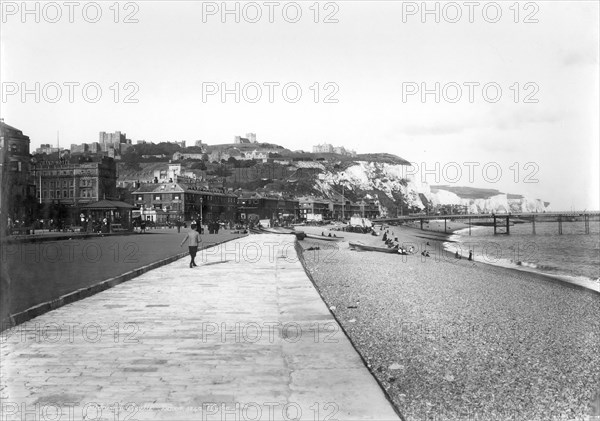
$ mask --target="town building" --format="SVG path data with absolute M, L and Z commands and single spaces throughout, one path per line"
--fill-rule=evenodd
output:
M 71 154 L 82 154 L 88 152 L 89 152 L 89 145 L 85 143 L 79 145 L 75 144 L 71 144 L 71 149 L 70 147 Z
M 98 201 L 102 199 L 117 199 L 116 182 L 117 178 L 116 163 L 111 157 L 100 157 L 89 162 L 73 163 L 64 160 L 54 161 L 45 161 L 37 162 L 32 166 L 31 171 L 35 188 L 35 194 L 39 203 L 44 204 L 60 204 L 73 208 L 71 213 L 76 213 L 81 205 Z
M 353 210 L 355 211 L 353 216 L 360 216 L 364 218 L 373 219 L 380 217 L 380 212 L 378 203 L 376 200 L 368 199 L 363 199 L 354 204 Z
M 356 202 L 352 202 L 346 197 L 342 198 L 342 195 L 334 195 L 329 201 L 329 209 L 332 220 L 346 220 L 354 216 L 372 219 L 378 218 L 380 215 L 380 211 L 378 203 L 376 200 L 366 198 Z
M 202 160 L 204 156 L 204 153 L 189 153 L 175 152 L 172 157 L 173 162 L 174 161 L 187 160 Z
M 333 147 L 332 145 L 327 143 L 322 143 L 324 144 L 320 144 L 313 146 L 313 153 L 333 153 Z
M 226 192 L 222 189 L 204 189 L 187 183 L 171 182 L 164 183 L 140 183 L 132 194 L 134 200 L 133 205 L 140 208 L 140 216 L 145 220 L 151 220 L 156 223 L 179 220 L 196 220 L 201 218 L 204 222 L 218 219 L 222 221 L 232 221 L 236 219 L 237 196 Z
M 356 156 L 356 152 L 353 150 L 348 150 L 346 149 L 342 146 L 338 147 L 334 147 L 333 149 L 333 153 L 346 156 Z
M 2 234 L 10 218 L 12 222 L 19 221 L 30 222 L 33 216 L 33 204 L 35 204 L 35 191 L 29 170 L 30 160 L 30 139 L 19 130 L 7 124 L 0 120 L 0 155 L 1 173 L 0 188 L 1 192 L 0 205 L 0 216 L 2 227 Z
M 346 150 L 343 146 L 339 146 L 335 147 L 327 143 L 317 145 L 313 146 L 313 153 L 333 153 L 346 156 L 356 156 L 356 152 L 353 150 Z
M 233 149 L 228 149 L 227 152 L 226 152 L 222 150 L 215 150 L 208 154 L 208 161 L 211 162 L 216 162 L 227 161 L 230 157 L 234 156 L 237 160 L 241 154 L 239 150 Z
M 285 220 L 288 221 L 293 221 L 299 218 L 299 201 L 292 197 L 245 192 L 240 195 L 237 200 L 238 208 L 238 219 L 244 221 L 264 219 L 268 219 L 281 222 Z
M 330 208 L 328 200 L 311 196 L 304 196 L 299 198 L 300 218 L 308 220 L 319 220 L 328 219 L 331 217 L 330 212 Z
M 165 182 L 184 182 L 183 178 L 184 179 L 192 179 L 195 184 L 198 180 L 196 174 L 192 171 L 186 171 L 182 170 L 181 164 L 169 164 L 164 168 L 155 169 L 153 174 L 156 181 L 160 183 Z
M 40 154 L 44 153 L 48 155 L 55 153 L 58 153 L 65 150 L 63 149 L 65 148 L 55 147 L 50 144 L 43 144 L 38 148 L 36 148 L 35 152 L 36 154 Z

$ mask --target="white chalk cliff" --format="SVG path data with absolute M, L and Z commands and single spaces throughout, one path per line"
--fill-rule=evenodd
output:
M 409 207 L 424 210 L 428 202 L 432 205 L 456 205 L 467 206 L 470 213 L 542 212 L 549 209 L 542 200 L 525 197 L 513 198 L 509 199 L 507 194 L 498 194 L 490 197 L 474 198 L 464 198 L 453 192 L 436 186 L 433 193 L 430 185 L 411 175 L 407 166 L 403 165 L 361 161 L 357 161 L 351 166 L 343 170 L 336 171 L 326 170 L 318 177 L 316 188 L 326 195 L 330 195 L 334 192 L 339 192 L 339 186 L 344 185 L 345 189 L 363 191 L 373 197 L 378 197 L 382 214 L 391 214 L 392 212 L 383 205 L 382 194 L 391 200 L 395 200 L 400 194 Z

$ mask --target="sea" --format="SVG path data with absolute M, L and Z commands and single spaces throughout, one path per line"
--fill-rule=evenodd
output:
M 600 285 L 600 221 L 590 221 L 590 233 L 586 234 L 583 220 L 575 222 L 563 222 L 563 235 L 558 235 L 558 222 L 536 222 L 536 235 L 532 234 L 532 223 L 516 224 L 510 227 L 510 235 L 493 233 L 493 227 L 485 226 L 471 226 L 471 235 L 468 228 L 455 231 L 443 247 L 453 253 L 457 251 L 465 257 L 469 256 L 469 250 L 473 251 L 473 257 L 475 261 L 533 272 L 556 277 L 579 284 L 583 283 L 597 290 Z

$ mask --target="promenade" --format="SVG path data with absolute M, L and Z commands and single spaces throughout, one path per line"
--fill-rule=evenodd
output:
M 391 405 L 311 283 L 298 259 L 292 235 L 251 235 L 201 251 L 196 259 L 199 266 L 191 270 L 187 257 L 80 301 L 59 308 L 2 333 L 0 398 L 3 420 L 39 419 L 146 420 L 394 420 L 398 418 Z

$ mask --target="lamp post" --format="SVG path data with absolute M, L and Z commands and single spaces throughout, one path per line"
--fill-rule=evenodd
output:
M 342 221 L 344 220 L 345 212 L 345 207 L 344 190 L 344 185 L 342 185 Z
M 200 232 L 202 232 L 203 218 L 203 198 L 201 195 L 200 200 L 200 222 L 201 226 L 198 228 L 200 228 Z
M 345 217 L 345 205 L 344 188 L 344 184 L 342 184 L 342 222 L 344 221 Z M 341 179 L 343 182 L 343 178 L 345 175 L 345 173 L 341 173 Z

